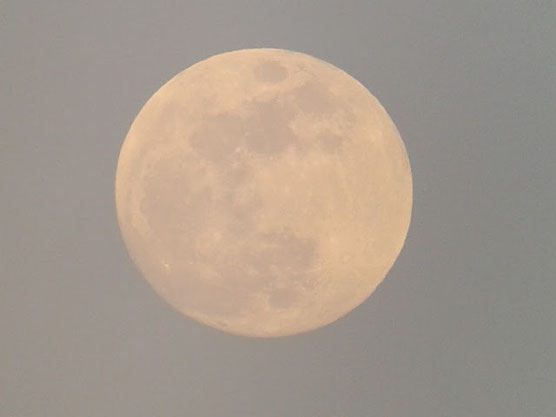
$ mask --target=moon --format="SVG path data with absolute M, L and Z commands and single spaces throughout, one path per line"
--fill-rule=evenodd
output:
M 387 274 L 402 249 L 410 222 L 412 203 L 412 178 L 408 157 L 398 130 L 381 104 L 361 83 L 335 66 L 307 54 L 279 49 L 246 49 L 214 55 L 182 71 L 161 87 L 146 103 L 133 122 L 121 148 L 115 179 L 116 212 L 123 240 L 134 263 L 155 292 L 179 312 L 208 326 L 238 335 L 264 337 L 292 335 L 322 327 L 342 317 L 369 297 Z

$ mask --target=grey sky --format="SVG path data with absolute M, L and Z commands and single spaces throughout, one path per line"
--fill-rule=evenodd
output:
M 556 416 L 556 213 L 556 4 L 552 1 L 217 1 L 64 1 L 36 2 L 9 0 L 1 4 L 0 183 L 0 416 L 325 416 L 451 416 Z M 242 338 L 222 333 L 182 317 L 156 296 L 131 264 L 120 237 L 114 209 L 113 184 L 119 149 L 133 118 L 152 93 L 177 72 L 215 53 L 249 47 L 275 47 L 301 51 L 328 61 L 354 76 L 379 98 L 400 130 L 412 165 L 414 185 L 413 219 L 404 250 L 389 275 L 370 299 L 346 317 L 325 328 L 299 336 L 266 340 Z

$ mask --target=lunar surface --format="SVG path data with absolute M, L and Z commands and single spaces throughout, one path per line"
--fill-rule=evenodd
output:
M 117 168 L 115 190 L 117 213 L 123 239 L 135 264 L 155 291 L 179 312 L 217 329 L 246 336 L 271 337 L 296 334 L 329 324 L 362 303 L 385 277 L 402 248 L 410 222 L 412 199 L 412 178 L 406 151 L 395 125 L 377 99 L 354 78 L 332 65 L 303 53 L 274 49 L 247 49 L 213 56 L 192 66 L 172 78 L 151 97 L 134 120 L 122 147 Z

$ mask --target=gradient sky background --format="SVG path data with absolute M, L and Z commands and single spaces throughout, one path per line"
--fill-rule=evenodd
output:
M 309 1 L 7 1 L 1 4 L 0 179 L 0 416 L 154 416 L 475 417 L 556 416 L 556 4 L 553 0 Z M 363 83 L 385 106 L 403 136 L 413 168 L 414 190 L 413 219 L 404 250 L 389 275 L 370 299 L 343 319 L 317 331 L 281 339 L 250 339 L 224 334 L 183 317 L 158 298 L 133 267 L 121 240 L 114 210 L 113 185 L 118 153 L 131 122 L 146 100 L 175 73 L 215 53 L 250 47 L 276 47 L 306 52 L 342 68 Z

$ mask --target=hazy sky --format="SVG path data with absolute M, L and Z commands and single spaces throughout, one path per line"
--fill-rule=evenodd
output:
M 553 0 L 309 1 L 7 1 L 2 2 L 0 16 L 0 197 L 0 416 L 160 416 L 469 417 L 556 416 L 556 4 Z M 412 165 L 414 185 L 413 217 L 405 248 L 389 275 L 369 300 L 343 319 L 317 331 L 280 339 L 250 339 L 225 334 L 184 318 L 156 296 L 132 265 L 122 243 L 115 215 L 113 185 L 118 153 L 131 122 L 146 100 L 169 78 L 192 64 L 216 53 L 250 47 L 275 47 L 301 51 L 330 62 L 353 75 L 380 99 L 400 130 Z

